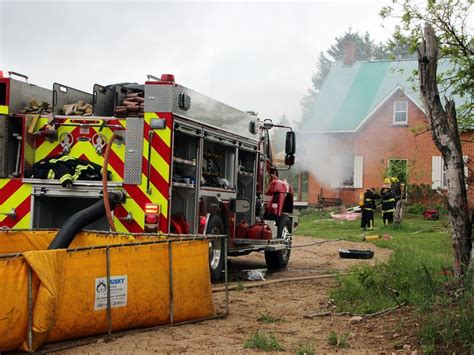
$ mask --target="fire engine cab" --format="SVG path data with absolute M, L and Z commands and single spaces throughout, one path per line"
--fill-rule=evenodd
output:
M 269 130 L 276 128 L 286 129 L 285 170 L 294 164 L 295 135 L 291 128 L 274 124 L 269 120 L 261 120 L 253 113 L 241 111 L 176 83 L 173 75 L 165 74 L 159 78 L 149 75 L 144 84 L 123 83 L 106 86 L 95 84 L 90 94 L 55 82 L 51 90 L 30 84 L 26 76 L 11 72 L 6 76 L 0 74 L 0 227 L 21 229 L 60 228 L 66 221 L 103 198 L 104 191 L 121 191 L 127 198 L 113 207 L 112 222 L 119 233 L 214 234 L 227 235 L 226 243 L 220 239 L 209 244 L 210 278 L 215 282 L 221 277 L 226 251 L 229 256 L 243 255 L 256 251 L 264 251 L 268 267 L 274 269 L 286 267 L 290 256 L 292 233 L 297 222 L 293 216 L 293 189 L 287 182 L 278 178 L 278 169 L 272 160 Z M 110 222 L 105 215 L 82 228 L 92 230 L 111 230 Z

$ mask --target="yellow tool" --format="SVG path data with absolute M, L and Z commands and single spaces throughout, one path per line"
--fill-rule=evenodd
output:
M 370 236 L 365 236 L 363 239 L 363 241 L 374 240 L 380 239 L 383 236 L 377 235 L 368 235 Z

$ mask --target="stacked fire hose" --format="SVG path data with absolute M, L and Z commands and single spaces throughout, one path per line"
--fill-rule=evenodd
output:
M 115 107 L 115 117 L 133 116 L 144 117 L 144 92 L 137 92 L 135 93 L 128 93 L 122 100 L 120 105 Z

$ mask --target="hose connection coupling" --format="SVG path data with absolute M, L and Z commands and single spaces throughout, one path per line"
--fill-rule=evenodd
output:
M 109 200 L 114 203 L 117 204 L 125 203 L 126 197 L 126 193 L 120 190 L 116 190 L 108 193 L 109 197 Z

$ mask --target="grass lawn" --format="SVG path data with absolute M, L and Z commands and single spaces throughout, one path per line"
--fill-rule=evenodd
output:
M 405 214 L 401 224 L 397 225 L 383 226 L 380 213 L 375 215 L 375 231 L 361 231 L 360 220 L 352 221 L 335 221 L 330 219 L 329 211 L 307 213 L 300 216 L 298 234 L 328 239 L 341 239 L 360 242 L 365 235 L 389 235 L 391 239 L 381 239 L 369 242 L 381 247 L 389 248 L 394 251 L 387 263 L 380 263 L 374 266 L 358 266 L 348 275 L 339 277 L 339 286 L 330 292 L 338 311 L 347 311 L 355 313 L 370 313 L 398 305 L 405 304 L 414 306 L 424 318 L 425 325 L 419 335 L 425 352 L 449 351 L 455 349 L 462 352 L 473 351 L 472 345 L 474 341 L 474 308 L 472 300 L 474 292 L 472 272 L 462 288 L 454 282 L 453 277 L 443 271 L 452 268 L 452 251 L 447 220 L 446 216 L 437 221 L 424 220 L 420 215 Z M 454 289 L 462 289 L 462 293 L 455 293 Z
M 297 234 L 328 239 L 341 239 L 360 242 L 365 235 L 389 235 L 393 238 L 389 240 L 380 239 L 371 242 L 378 246 L 393 249 L 397 258 L 401 253 L 408 259 L 412 259 L 414 264 L 422 264 L 442 271 L 442 267 L 450 267 L 452 263 L 452 252 L 447 219 L 443 218 L 437 221 L 424 220 L 421 215 L 405 214 L 401 225 L 384 226 L 379 212 L 375 217 L 375 231 L 364 231 L 360 229 L 360 220 L 352 221 L 335 221 L 331 219 L 329 212 L 323 211 L 302 215 L 299 220 L 299 226 Z

